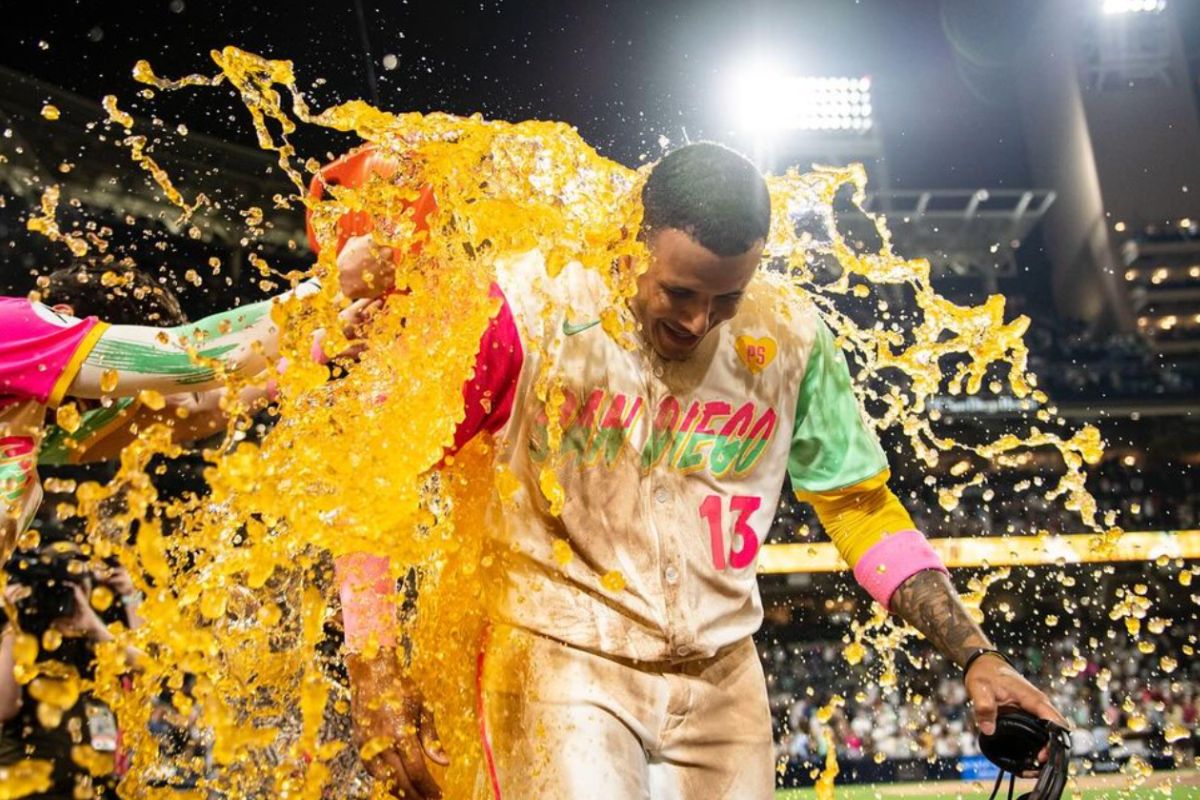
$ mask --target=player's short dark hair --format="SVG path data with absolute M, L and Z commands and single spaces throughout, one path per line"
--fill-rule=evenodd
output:
M 698 142 L 681 147 L 669 153 L 653 166 L 642 190 L 643 234 L 674 227 L 686 233 L 707 249 L 720 256 L 730 256 L 748 252 L 758 241 L 766 238 L 770 223 L 770 199 L 765 180 L 755 165 L 744 156 L 724 146 L 709 142 Z
M 74 315 L 78 317 L 95 316 L 110 324 L 168 327 L 184 324 L 187 319 L 175 294 L 143 271 L 131 266 L 116 264 L 79 263 L 53 271 L 38 283 L 42 302 L 48 305 L 65 304 L 71 306 Z

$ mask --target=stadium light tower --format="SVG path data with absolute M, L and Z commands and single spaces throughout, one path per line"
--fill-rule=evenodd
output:
M 1155 13 L 1162 12 L 1166 6 L 1166 0 L 1104 0 L 1101 7 L 1103 14 L 1112 15 L 1136 13 Z
M 737 71 L 729 83 L 728 92 L 732 121 L 736 128 L 754 136 L 771 137 L 794 132 L 866 132 L 873 126 L 870 77 L 825 77 L 789 75 L 769 66 L 760 65 Z
M 862 76 L 830 76 L 806 75 L 786 67 L 783 61 L 757 55 L 741 62 L 728 72 L 718 95 L 723 99 L 722 112 L 726 128 L 735 143 L 750 155 L 765 171 L 778 172 L 790 166 L 805 168 L 814 163 L 845 164 L 855 161 L 865 163 L 872 174 L 872 183 L 877 187 L 887 185 L 882 155 L 882 143 L 873 109 L 871 77 Z
M 723 100 L 720 110 L 731 144 L 751 156 L 765 172 L 779 173 L 792 167 L 805 171 L 815 164 L 838 166 L 861 162 L 869 175 L 865 210 L 885 215 L 898 251 L 930 257 L 936 275 L 980 277 L 987 292 L 995 292 L 997 278 L 1016 273 L 1015 249 L 1054 201 L 1053 191 L 1003 188 L 959 190 L 892 188 L 883 146 L 885 121 L 877 118 L 874 106 L 879 86 L 869 75 L 819 76 L 789 67 L 785 52 L 773 57 L 757 46 L 751 56 L 734 63 L 715 95 Z M 841 218 L 847 231 L 868 240 L 875 235 L 874 224 L 864 215 L 850 211 Z

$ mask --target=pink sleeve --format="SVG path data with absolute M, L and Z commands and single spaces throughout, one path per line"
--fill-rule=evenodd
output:
M 523 348 L 511 309 L 500 288 L 493 283 L 490 295 L 501 299 L 501 307 L 491 321 L 481 340 L 473 375 L 463 386 L 465 417 L 455 432 L 454 450 L 458 450 L 483 430 L 494 433 L 504 426 L 512 412 L 523 359 Z
M 82 320 L 60 314 L 40 303 L 34 303 L 24 298 L 0 297 L 0 395 L 34 400 L 52 406 L 58 405 L 86 356 L 107 326 L 92 317 Z
M 388 558 L 364 553 L 352 553 L 335 559 L 335 569 L 341 603 L 346 647 L 353 652 L 361 652 L 373 643 L 381 647 L 392 647 L 395 643 L 395 607 L 393 603 L 395 580 L 390 576 Z
M 948 573 L 940 557 L 919 531 L 911 529 L 888 535 L 872 546 L 861 556 L 854 568 L 855 579 L 879 603 L 890 610 L 890 600 L 895 591 L 909 578 L 918 572 L 929 569 Z
M 492 285 L 491 295 L 502 300 L 500 308 L 489 324 L 481 340 L 473 374 L 463 386 L 465 417 L 455 431 L 454 450 L 458 450 L 483 430 L 494 433 L 504 426 L 511 415 L 523 360 L 523 350 L 511 309 L 498 286 Z M 395 642 L 394 580 L 390 577 L 388 558 L 358 551 L 335 559 L 347 649 L 361 652 L 372 640 L 381 646 L 393 646 Z

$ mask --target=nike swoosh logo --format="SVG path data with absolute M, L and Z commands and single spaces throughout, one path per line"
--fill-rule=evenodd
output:
M 595 326 L 600 324 L 600 320 L 598 319 L 590 322 L 575 324 L 570 323 L 564 319 L 562 327 L 563 333 L 567 336 L 572 336 L 587 330 Z

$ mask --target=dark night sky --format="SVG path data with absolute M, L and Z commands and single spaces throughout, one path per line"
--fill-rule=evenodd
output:
M 226 89 L 164 93 L 148 103 L 138 99 L 130 68 L 143 57 L 164 77 L 217 72 L 208 52 L 230 44 L 268 56 L 294 60 L 300 85 L 314 108 L 357 97 L 371 99 L 361 27 L 365 27 L 381 108 L 473 114 L 502 119 L 550 118 L 571 122 L 601 152 L 631 166 L 660 154 L 659 137 L 727 140 L 732 126 L 722 89 L 730 73 L 753 57 L 767 56 L 795 74 L 871 76 L 873 99 L 894 189 L 1031 187 L 1014 73 L 1039 0 L 619 0 L 434 2 L 430 0 L 362 0 L 362 26 L 352 0 L 312 0 L 306 3 L 253 0 L 50 0 L 28 21 L 0 29 L 0 64 L 93 99 L 115 93 L 124 109 L 254 147 L 253 131 L 241 103 Z M 1023 274 L 1001 287 L 1006 294 L 1047 300 L 1047 266 L 1036 230 L 1019 257 Z M 293 138 L 302 155 L 324 159 L 357 143 L 326 131 L 307 131 Z M 1173 0 L 1191 53 L 1200 50 L 1200 1 Z M 104 158 L 127 159 L 127 154 L 110 147 Z M 395 69 L 384 69 L 385 56 L 395 56 Z
M 872 75 L 877 117 L 885 134 L 894 183 L 908 188 L 1018 186 L 1029 183 L 1010 69 L 1029 21 L 1029 0 L 983 3 L 960 0 L 751 0 L 742 3 L 698 0 L 460 3 L 362 0 L 381 105 L 393 109 L 483 114 L 500 118 L 558 118 L 576 125 L 602 152 L 628 164 L 658 153 L 658 136 L 722 139 L 729 126 L 719 93 L 724 76 L 750 55 L 772 53 L 800 74 Z M 61 0 L 44 4 L 35 21 L 0 31 L 0 63 L 96 99 L 110 92 L 135 107 L 130 67 L 144 57 L 163 75 L 215 71 L 207 52 L 226 43 L 296 62 L 302 87 L 327 79 L 310 94 L 317 105 L 370 94 L 359 24 L 352 1 L 295 3 L 212 0 L 144 0 L 123 3 Z M 185 99 L 155 100 L 155 111 L 171 110 L 196 130 L 251 143 L 249 125 L 214 93 L 190 93 Z M 338 145 L 312 139 L 299 142 L 320 151 Z M 398 67 L 386 71 L 381 64 L 388 53 L 397 57 Z

